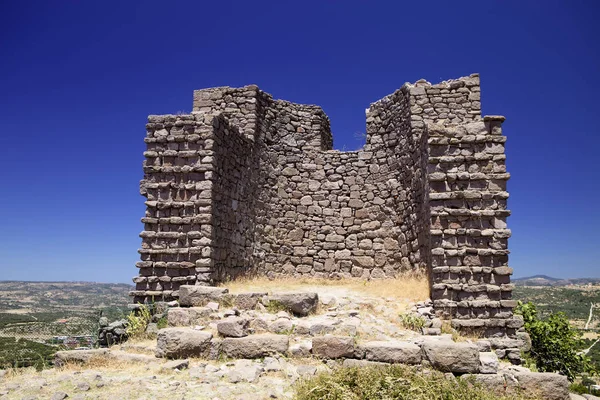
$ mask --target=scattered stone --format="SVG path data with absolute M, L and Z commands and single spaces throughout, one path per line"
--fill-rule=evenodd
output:
M 83 382 L 78 382 L 76 385 L 77 389 L 81 391 L 89 391 L 91 388 L 90 384 L 88 382 L 82 381 Z
M 189 366 L 189 360 L 185 359 L 186 360 L 175 360 L 169 361 L 165 363 L 161 366 L 161 370 L 165 371 L 172 370 L 180 370 L 187 369 Z
M 51 400 L 62 400 L 69 397 L 67 393 L 61 392 L 57 392 L 52 395 Z
M 244 381 L 253 383 L 257 381 L 263 369 L 257 365 L 245 365 L 237 367 L 229 372 L 228 377 L 230 383 L 236 383 Z
M 312 345 L 312 341 L 304 341 L 289 346 L 289 352 L 291 356 L 299 358 L 305 357 L 309 357 L 311 355 Z
M 295 368 L 297 372 L 300 377 L 305 378 L 310 377 L 315 375 L 317 371 L 317 367 L 312 365 L 299 365 Z
M 280 334 L 284 334 L 284 333 L 288 334 L 292 332 L 293 327 L 293 323 L 292 322 L 289 318 L 280 318 L 275 321 L 269 325 L 268 330 L 273 333 Z

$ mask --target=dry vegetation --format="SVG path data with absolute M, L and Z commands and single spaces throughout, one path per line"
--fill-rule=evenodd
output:
M 286 277 L 271 279 L 263 277 L 238 278 L 220 285 L 228 288 L 232 294 L 253 291 L 265 291 L 270 293 L 274 291 L 311 291 L 317 289 L 329 288 L 334 292 L 356 292 L 375 297 L 396 299 L 406 302 L 415 302 L 425 300 L 429 297 L 429 285 L 427 277 L 423 274 L 417 273 L 407 273 L 392 279 L 364 281 L 360 279 L 323 279 L 303 277 L 298 278 Z

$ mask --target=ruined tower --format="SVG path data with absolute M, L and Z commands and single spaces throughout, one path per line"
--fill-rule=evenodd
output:
M 245 274 L 275 276 L 352 277 L 364 279 L 384 279 L 408 270 L 422 270 L 428 272 L 435 312 L 460 328 L 481 328 L 489 335 L 513 335 L 523 322 L 513 316 L 507 242 L 511 232 L 506 228 L 507 202 L 504 138 L 501 127 L 504 117 L 481 115 L 479 75 L 473 75 L 433 85 L 424 81 L 406 85 L 371 105 L 366 114 L 367 138 L 362 150 L 345 152 L 333 150 L 328 118 L 320 107 L 276 100 L 253 85 L 240 88 L 221 87 L 195 91 L 192 114 L 152 116 L 148 118 L 142 194 L 147 198 L 138 277 L 134 278 L 136 289 L 131 293 L 135 302 L 177 298 L 180 284 L 208 285 Z

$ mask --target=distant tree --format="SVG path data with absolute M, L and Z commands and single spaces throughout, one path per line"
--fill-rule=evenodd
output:
M 515 312 L 523 316 L 524 320 L 524 328 L 531 337 L 532 345 L 529 356 L 539 371 L 544 372 L 558 372 L 567 376 L 571 382 L 579 375 L 585 373 L 595 373 L 595 368 L 588 356 L 577 353 L 580 347 L 581 333 L 571 326 L 565 314 L 561 312 L 551 313 L 543 319 L 539 319 L 536 307 L 532 302 L 524 303 L 519 301 Z

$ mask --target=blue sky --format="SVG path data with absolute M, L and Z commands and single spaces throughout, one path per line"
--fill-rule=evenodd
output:
M 356 149 L 362 144 L 354 135 L 365 130 L 364 110 L 373 102 L 406 83 L 423 78 L 433 82 L 480 72 L 483 114 L 505 114 L 504 132 L 508 138 L 507 147 L 511 217 L 510 263 L 517 277 L 541 273 L 559 277 L 600 277 L 598 225 L 600 216 L 596 202 L 600 195 L 600 135 L 597 118 L 600 105 L 598 1 L 434 1 L 430 2 L 368 1 L 281 1 L 157 2 L 153 1 L 101 2 L 65 0 L 53 1 L 2 2 L 0 6 L 0 135 L 3 151 L 0 172 L 0 279 L 129 282 L 135 274 L 144 204 L 137 187 L 141 179 L 146 115 L 191 111 L 193 89 L 216 86 L 241 86 L 254 83 L 277 98 L 322 106 L 331 119 L 335 148 Z

